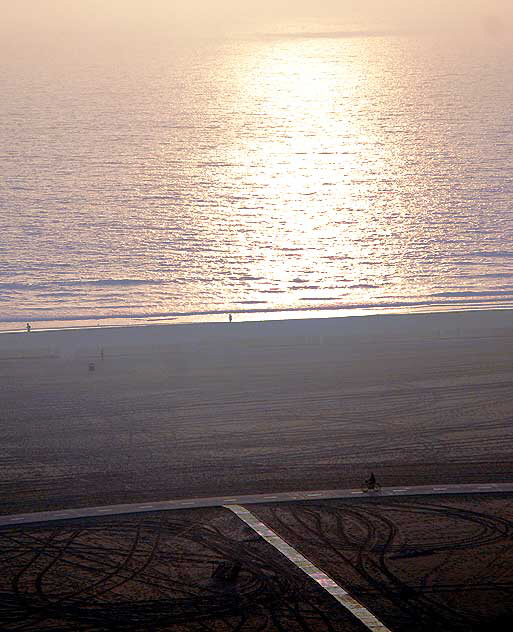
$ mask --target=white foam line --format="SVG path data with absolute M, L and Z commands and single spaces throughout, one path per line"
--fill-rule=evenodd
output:
M 274 547 L 330 594 L 369 629 L 374 632 L 392 632 L 360 603 L 350 595 L 327 575 L 276 534 L 244 507 L 239 505 L 225 505 L 225 508 L 233 512 L 265 540 Z

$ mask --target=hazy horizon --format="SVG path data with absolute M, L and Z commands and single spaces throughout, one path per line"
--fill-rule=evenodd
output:
M 513 5 L 503 0 L 453 0 L 446 2 L 439 0 L 392 0 L 386 3 L 375 0 L 360 1 L 310 0 L 265 0 L 240 3 L 235 0 L 206 1 L 202 0 L 150 0 L 144 3 L 138 0 L 111 0 L 107 3 L 96 0 L 40 0 L 36 3 L 24 1 L 14 3 L 2 0 L 2 22 L 0 28 L 5 42 L 11 39 L 15 42 L 21 36 L 32 37 L 81 32 L 100 36 L 138 33 L 142 36 L 166 31 L 188 37 L 220 33 L 240 29 L 265 29 L 286 22 L 317 19 L 337 26 L 366 25 L 372 27 L 428 29 L 433 28 L 465 32 L 473 28 L 488 30 L 495 34 L 500 31 L 511 38 L 513 21 Z

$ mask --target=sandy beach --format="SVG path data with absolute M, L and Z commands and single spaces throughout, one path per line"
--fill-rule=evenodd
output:
M 187 632 L 234 630 L 284 630 L 296 632 L 312 629 L 321 632 L 367 632 L 367 628 L 265 541 L 254 537 L 242 521 L 225 509 L 214 509 L 158 513 L 145 516 L 80 521 L 48 528 L 40 525 L 28 530 L 4 530 L 0 532 L 1 549 L 9 563 L 0 577 L 0 625 L 3 632 L 22 629 L 35 632 L 110 630 L 137 632 L 144 630 Z M 225 578 L 214 573 L 223 566 L 237 569 L 233 579 Z
M 2 452 L 0 458 L 1 513 L 55 508 L 236 493 L 339 488 L 359 484 L 372 468 L 384 484 L 446 482 L 512 481 L 513 395 L 511 384 L 513 349 L 513 313 L 509 310 L 302 320 L 41 331 L 0 334 L 0 407 Z
M 513 515 L 510 494 L 483 494 L 478 496 L 454 495 L 348 501 L 341 500 L 269 505 L 252 507 L 253 512 L 266 524 L 303 552 L 305 556 L 337 582 L 350 588 L 351 594 L 367 605 L 392 632 L 482 632 L 486 630 L 506 630 L 511 627 L 513 582 L 511 536 Z
M 63 520 L 58 523 L 3 527 L 0 531 L 0 561 L 8 561 L 0 577 L 0 624 L 3 630 L 75 630 L 108 629 L 197 631 L 202 630 L 299 630 L 363 632 L 369 629 L 269 543 L 259 537 L 228 509 L 215 507 L 130 515 Z M 264 523 L 362 604 L 393 632 L 433 632 L 478 632 L 510 629 L 512 609 L 512 494 L 480 494 L 412 497 L 374 497 L 253 505 L 250 514 Z M 234 575 L 217 574 L 223 568 Z

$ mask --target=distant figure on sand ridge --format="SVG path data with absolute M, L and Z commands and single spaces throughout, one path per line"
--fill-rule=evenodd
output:
M 26 327 L 27 333 L 30 333 L 31 331 L 31 327 L 30 323 L 26 323 Z
M 231 312 L 229 315 L 229 323 L 232 323 L 233 318 Z

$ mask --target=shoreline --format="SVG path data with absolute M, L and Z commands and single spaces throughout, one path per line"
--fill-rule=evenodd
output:
M 313 344 L 318 346 L 336 339 L 380 340 L 409 337 L 416 338 L 447 338 L 482 335 L 505 336 L 513 335 L 513 308 L 498 309 L 411 313 L 386 313 L 323 317 L 237 321 L 213 321 L 108 325 L 100 326 L 38 329 L 34 327 L 29 334 L 24 330 L 0 331 L 0 354 L 5 351 L 40 351 L 51 348 L 53 353 L 74 352 L 104 345 L 133 348 L 155 345 L 173 346 L 187 344 L 244 342 L 256 344 L 271 341 L 288 344 Z
M 204 323 L 225 323 L 230 312 L 236 322 L 285 321 L 344 318 L 367 316 L 442 314 L 469 312 L 489 312 L 513 310 L 513 305 L 505 304 L 461 304 L 450 303 L 433 305 L 427 304 L 418 305 L 414 304 L 374 306 L 324 307 L 316 309 L 311 307 L 299 308 L 278 308 L 195 312 L 139 315 L 129 316 L 73 317 L 63 320 L 58 318 L 28 319 L 34 331 L 41 331 L 79 329 L 94 330 L 100 328 L 129 327 L 144 327 L 156 324 L 167 325 L 197 324 Z M 2 321 L 0 317 L 0 335 L 7 333 L 25 332 L 25 325 L 27 321 L 23 319 Z
M 207 312 L 182 315 L 176 315 L 155 317 L 113 318 L 65 320 L 37 319 L 29 320 L 33 332 L 73 330 L 87 330 L 146 327 L 157 325 L 173 326 L 178 325 L 221 324 L 228 322 L 228 315 L 232 314 L 234 324 L 284 321 L 343 320 L 351 318 L 372 317 L 443 315 L 468 313 L 513 312 L 513 305 L 475 306 L 456 306 L 444 305 L 436 309 L 424 308 L 413 309 L 395 308 L 372 309 L 356 308 L 292 309 L 283 309 L 256 311 Z M 0 334 L 25 333 L 26 320 L 0 321 Z

